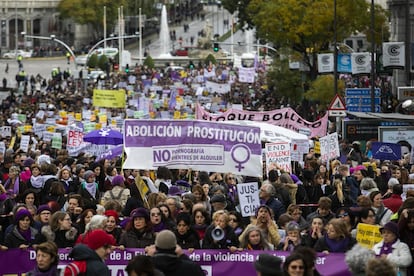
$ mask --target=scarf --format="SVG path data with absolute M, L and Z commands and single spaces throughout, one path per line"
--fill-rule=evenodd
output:
M 84 187 L 89 193 L 92 197 L 96 199 L 96 190 L 97 192 L 96 184 L 95 182 L 89 183 L 84 182 Z
M 19 177 L 16 177 L 13 185 L 13 194 L 18 195 L 19 193 Z M 10 177 L 6 182 L 4 186 L 5 189 L 8 190 L 10 189 L 12 179 Z
M 70 178 L 66 180 L 65 179 L 61 179 L 61 183 L 62 181 L 65 185 L 64 186 L 66 192 L 70 191 L 69 190 L 70 183 L 69 182 L 73 180 Z
M 43 187 L 43 177 L 41 175 L 35 176 L 32 175 L 30 178 L 30 182 L 33 187 L 37 189 L 39 189 Z
M 350 241 L 350 238 L 348 237 L 338 240 L 330 239 L 326 233 L 324 238 L 327 245 L 330 250 L 328 251 L 333 253 L 346 252 L 347 250 L 347 248 Z
M 163 230 L 167 229 L 165 226 L 164 222 L 160 222 L 159 224 L 155 225 L 153 225 L 152 230 L 153 228 L 153 232 L 157 233 Z
M 392 245 L 398 240 L 395 240 L 395 241 L 387 243 L 384 242 L 382 247 L 381 248 L 379 255 L 382 256 L 380 255 L 385 254 L 387 255 L 391 253 L 392 253 L 393 249 Z
M 45 271 L 41 270 L 36 266 L 36 268 L 29 273 L 29 275 L 38 276 L 52 276 L 59 275 L 57 270 L 57 266 L 53 265 L 49 268 L 49 269 Z
M 31 229 L 29 228 L 26 230 L 22 230 L 19 228 L 18 227 L 18 231 L 27 242 L 30 243 L 32 239 L 31 234 Z
M 247 249 L 250 250 L 264 250 L 264 249 L 260 244 L 256 245 L 251 245 L 250 242 L 247 246 Z

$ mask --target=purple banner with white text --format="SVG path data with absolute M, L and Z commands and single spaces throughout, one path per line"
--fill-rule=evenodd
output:
M 201 265 L 204 271 L 206 276 L 248 275 L 256 275 L 254 268 L 253 263 L 263 251 L 246 251 L 231 253 L 226 250 L 197 250 L 187 254 L 190 258 Z M 0 275 L 21 275 L 33 269 L 36 264 L 36 255 L 35 251 L 31 250 L 10 249 L 10 250 L 0 252 Z M 344 260 L 344 254 L 331 253 L 330 255 L 319 254 L 316 261 L 316 267 L 320 274 L 325 276 L 336 275 L 346 276 L 351 275 Z M 125 268 L 127 264 L 135 255 L 144 254 L 143 249 L 127 249 L 123 251 L 117 250 L 113 251 L 106 262 L 111 272 L 111 276 L 126 276 Z M 64 268 L 66 264 L 71 261 L 68 256 L 70 249 L 59 249 L 59 268 Z M 289 254 L 288 252 L 278 251 L 268 251 L 264 253 L 272 254 L 281 258 L 284 260 Z
M 161 166 L 166 166 L 171 169 L 189 169 L 222 172 L 231 172 L 236 174 L 260 177 L 262 173 L 260 128 L 253 126 L 245 126 L 213 122 L 190 120 L 130 120 L 125 120 L 124 137 L 124 145 L 127 158 L 123 166 L 132 169 L 151 169 Z

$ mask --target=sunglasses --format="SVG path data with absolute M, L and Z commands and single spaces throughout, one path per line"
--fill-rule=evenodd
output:
M 230 221 L 234 222 L 238 222 L 238 220 L 234 218 L 231 218 Z
M 338 218 L 342 218 L 348 216 L 348 213 L 342 213 L 344 214 L 340 214 L 339 213 Z

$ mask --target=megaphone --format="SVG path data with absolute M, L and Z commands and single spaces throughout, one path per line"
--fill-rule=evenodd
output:
M 221 240 L 225 237 L 225 233 L 223 229 L 218 226 L 214 228 L 211 233 L 211 236 L 214 241 L 219 241 Z

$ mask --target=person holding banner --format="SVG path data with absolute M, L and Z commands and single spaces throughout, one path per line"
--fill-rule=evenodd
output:
M 400 241 L 399 236 L 399 232 L 398 225 L 393 222 L 387 222 L 380 230 L 383 240 L 373 246 L 373 250 L 378 257 L 389 260 L 397 269 L 399 275 L 403 276 L 407 275 L 407 268 L 412 264 L 412 258 L 410 250 L 407 244 Z
M 330 253 L 338 253 L 342 252 L 343 253 L 349 250 L 356 244 L 356 239 L 352 238 L 350 233 L 344 220 L 338 218 L 334 218 L 329 221 L 326 228 L 326 233 L 323 237 L 319 238 L 314 247 L 317 252 Z

